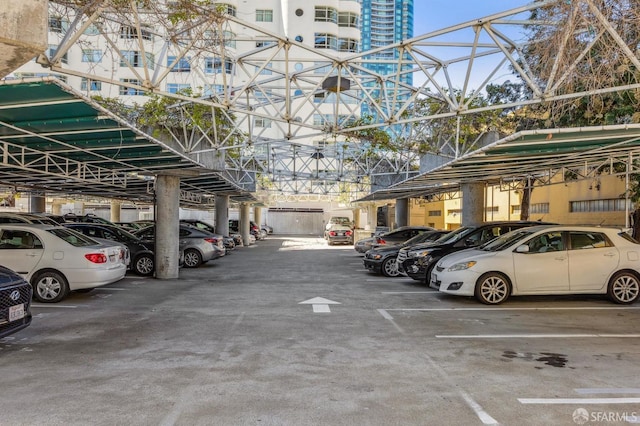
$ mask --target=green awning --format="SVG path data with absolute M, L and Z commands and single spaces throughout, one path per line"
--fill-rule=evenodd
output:
M 636 158 L 640 153 L 640 124 L 619 125 L 579 128 L 547 129 L 520 132 L 495 142 L 425 173 L 382 190 L 373 193 L 357 201 L 368 201 L 401 198 L 416 198 L 449 191 L 458 191 L 461 184 L 473 182 L 485 182 L 489 184 L 496 184 L 508 181 L 522 181 L 543 176 L 552 176 L 562 171 L 571 170 L 594 170 L 605 165 L 619 162 L 628 163 L 629 157 Z
M 198 197 L 212 197 L 216 194 L 230 195 L 235 201 L 254 201 L 253 195 L 217 172 L 204 167 L 183 154 L 144 133 L 56 79 L 44 78 L 22 81 L 12 80 L 0 81 L 0 185 L 22 190 L 27 190 L 122 199 L 133 201 L 152 201 L 155 176 L 159 174 L 175 174 L 181 177 L 181 191 L 188 194 L 191 204 L 197 204 Z

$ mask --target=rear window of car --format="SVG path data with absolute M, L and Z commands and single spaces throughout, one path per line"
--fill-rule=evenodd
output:
M 54 228 L 52 229 L 47 229 L 47 233 L 48 232 L 62 239 L 73 246 L 80 247 L 96 245 L 97 243 L 96 241 L 78 232 L 74 231 L 70 229 L 62 228 Z

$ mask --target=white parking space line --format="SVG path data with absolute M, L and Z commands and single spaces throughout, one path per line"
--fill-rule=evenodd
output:
M 578 404 L 582 405 L 599 404 L 635 404 L 640 403 L 640 398 L 518 398 L 518 401 L 522 404 Z
M 130 289 L 125 288 L 121 288 L 103 287 L 99 287 L 94 289 L 95 290 L 113 291 L 127 291 Z
M 74 309 L 78 307 L 77 305 L 67 305 L 49 304 L 45 304 L 33 303 L 32 302 L 31 307 L 42 308 L 55 308 L 70 309 Z
M 640 334 L 501 334 L 491 335 L 486 334 L 482 335 L 436 335 L 435 338 L 448 339 L 499 339 L 522 338 L 529 338 L 533 339 L 538 338 L 636 338 L 640 337 Z
M 395 322 L 393 318 L 386 310 L 382 309 L 377 310 L 386 320 L 390 321 L 393 326 L 403 335 L 405 335 L 405 333 L 403 329 Z
M 640 307 L 530 307 L 499 308 L 485 307 L 468 308 L 464 307 L 452 307 L 448 308 L 402 308 L 386 309 L 390 311 L 423 311 L 427 312 L 432 311 L 539 311 L 543 310 L 550 311 L 573 310 L 638 310 Z
M 582 388 L 578 389 L 574 389 L 574 391 L 580 394 L 640 394 L 640 388 Z
M 389 291 L 391 292 L 381 292 L 381 294 L 399 295 L 404 294 L 438 294 L 438 292 L 434 291 L 415 291 L 397 292 L 393 292 Z

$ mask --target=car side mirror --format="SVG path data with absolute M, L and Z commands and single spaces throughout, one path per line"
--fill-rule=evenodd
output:
M 518 246 L 515 251 L 518 253 L 529 253 L 530 251 L 530 249 L 528 245 L 524 244 L 519 246 Z

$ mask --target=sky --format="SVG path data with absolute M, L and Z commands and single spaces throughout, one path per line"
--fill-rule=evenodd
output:
M 526 5 L 533 2 L 530 0 L 414 0 L 414 37 L 467 22 L 472 21 Z M 470 89 L 476 89 L 481 87 L 482 83 L 493 70 L 497 59 L 493 57 L 476 59 L 470 79 Z M 449 66 L 449 72 L 452 77 L 452 83 L 455 88 L 462 88 L 466 72 L 466 64 L 459 63 Z M 437 57 L 444 59 L 462 56 L 470 51 L 451 48 L 433 48 L 426 48 Z M 490 82 L 494 84 L 499 84 L 507 80 L 513 81 L 514 77 L 511 71 L 504 65 L 492 78 Z M 462 32 L 456 32 L 447 37 L 448 41 L 460 41 L 473 42 L 473 34 L 469 29 Z M 514 33 L 510 34 L 510 30 L 519 31 L 521 27 L 507 26 L 501 26 L 500 30 L 511 36 L 517 41 L 523 38 L 519 35 Z M 420 84 L 425 80 L 424 76 L 414 74 L 414 86 Z M 444 85 L 444 75 L 440 74 L 435 77 Z
M 461 23 L 480 18 L 528 4 L 532 2 L 527 0 L 414 0 L 414 36 L 425 34 L 431 31 L 444 28 Z

